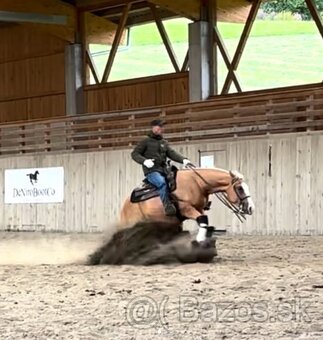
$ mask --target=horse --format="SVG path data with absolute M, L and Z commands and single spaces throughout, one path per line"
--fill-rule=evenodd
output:
M 120 225 L 126 226 L 133 225 L 141 221 L 160 221 L 180 224 L 184 221 L 189 219 L 197 221 L 198 231 L 196 238 L 198 244 L 203 246 L 208 244 L 214 232 L 214 227 L 209 225 L 208 216 L 204 213 L 207 209 L 210 195 L 214 194 L 229 208 L 239 217 L 245 218 L 245 215 L 252 215 L 255 208 L 248 186 L 244 180 L 244 176 L 235 170 L 234 171 L 216 168 L 195 168 L 192 167 L 180 169 L 176 172 L 175 179 L 175 187 L 170 194 L 173 202 L 177 209 L 177 216 L 166 216 L 163 205 L 159 197 L 158 192 L 153 186 L 145 185 L 141 188 L 134 189 L 131 196 L 127 197 L 122 206 L 119 217 Z M 144 193 L 141 200 L 134 202 L 133 195 L 137 189 Z

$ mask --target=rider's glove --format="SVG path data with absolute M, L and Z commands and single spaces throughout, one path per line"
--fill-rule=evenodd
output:
M 191 163 L 191 161 L 187 159 L 184 159 L 183 162 L 184 167 L 195 167 L 193 163 Z
M 148 168 L 152 168 L 154 166 L 154 162 L 153 159 L 147 159 L 143 162 L 144 166 L 146 166 Z

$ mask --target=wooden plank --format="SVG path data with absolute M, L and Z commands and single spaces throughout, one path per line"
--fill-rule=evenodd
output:
M 170 76 L 166 77 L 149 77 L 149 79 L 142 82 L 138 80 L 126 82 L 117 86 L 115 83 L 110 86 L 105 86 L 85 92 L 88 112 L 99 112 L 131 109 L 138 108 L 154 107 L 158 105 L 173 104 L 177 102 L 187 102 L 188 98 L 188 73 L 179 73 L 180 76 L 174 78 Z M 168 88 L 162 95 L 166 97 L 157 97 L 156 94 L 159 89 L 159 87 L 164 85 Z M 174 94 L 169 89 L 172 83 L 177 88 L 177 92 Z
M 54 137 L 64 136 L 68 133 L 73 133 L 74 138 L 89 136 L 109 135 L 133 133 L 144 133 L 149 125 L 151 118 L 137 118 L 132 122 L 136 123 L 130 127 L 128 118 L 121 120 L 119 116 L 113 117 L 108 117 L 97 120 L 93 120 L 79 124 L 73 125 L 67 125 L 51 126 L 50 123 L 35 126 L 29 125 L 23 125 L 24 129 L 24 141 L 28 142 L 33 140 L 33 136 L 37 133 L 42 133 L 48 140 Z M 168 130 L 183 130 L 191 127 L 191 131 L 202 129 L 209 129 L 213 127 L 221 127 L 221 125 L 230 125 L 234 124 L 236 126 L 250 124 L 259 124 L 262 122 L 267 122 L 271 124 L 275 124 L 283 119 L 290 122 L 291 128 L 294 124 L 293 119 L 302 117 L 305 122 L 307 117 L 315 118 L 316 117 L 321 118 L 322 114 L 321 109 L 317 110 L 309 109 L 311 110 L 280 113 L 269 113 L 261 115 L 238 116 L 227 118 L 219 118 L 211 111 L 209 116 L 204 115 L 210 112 L 201 112 L 194 116 L 190 111 L 179 114 L 168 116 Z M 22 138 L 17 138 L 17 134 L 20 130 L 20 125 L 13 129 L 0 129 L 0 138 L 4 141 L 22 141 Z M 178 119 L 186 121 L 177 123 Z M 232 109 L 231 114 L 234 115 L 234 109 Z M 248 113 L 253 112 L 253 110 L 248 110 Z
M 310 195 L 310 160 L 308 157 L 308 137 L 302 137 L 297 139 L 297 153 L 296 166 L 297 172 L 296 179 L 297 197 L 298 205 L 296 214 L 298 221 L 298 229 L 300 233 L 306 233 L 308 229 L 309 215 L 311 213 L 309 208 L 307 204 L 302 204 L 302 202 L 308 202 L 310 198 L 309 193 Z
M 309 218 L 309 232 L 323 234 L 323 227 L 321 221 L 321 213 L 323 209 L 323 176 L 321 162 L 321 157 L 318 157 L 317 150 L 322 150 L 323 146 L 323 137 L 321 133 L 317 135 L 312 135 L 309 137 L 311 142 L 311 151 L 310 158 L 311 166 L 310 164 L 311 173 L 310 180 L 311 194 L 310 199 L 308 202 L 311 208 Z M 306 202 L 298 202 L 300 206 Z
M 261 135 L 267 133 L 293 132 L 306 129 L 323 129 L 321 109 L 323 97 L 314 86 L 314 91 L 318 96 L 294 92 L 294 98 L 281 100 L 275 96 L 268 102 L 262 100 L 261 95 L 246 102 L 238 107 L 234 101 L 221 107 L 218 100 L 192 104 L 167 106 L 160 108 L 99 114 L 91 114 L 66 118 L 49 120 L 35 120 L 34 122 L 0 125 L 0 133 L 3 153 L 13 152 L 12 143 L 16 144 L 21 152 L 32 152 L 33 148 L 47 153 L 50 148 L 58 149 L 74 148 L 83 149 L 87 147 L 85 143 L 91 143 L 99 148 L 103 147 L 108 148 L 132 143 L 145 133 L 152 116 L 164 116 L 169 122 L 167 137 L 173 141 L 202 139 L 211 137 L 218 138 L 225 136 Z M 62 143 L 57 140 L 58 136 L 66 137 L 67 141 Z M 66 125 L 63 130 L 61 123 Z M 39 149 L 34 146 L 39 144 Z M 264 105 L 258 105 L 261 101 Z M 24 129 L 22 134 L 19 130 Z
M 280 132 L 284 130 L 299 128 L 305 128 L 309 126 L 323 126 L 323 119 L 310 122 L 302 121 L 304 122 L 295 122 L 292 126 L 289 122 L 284 124 L 270 125 L 266 124 L 257 126 L 256 128 L 247 126 L 245 127 L 237 126 L 233 127 L 212 129 L 203 131 L 202 139 L 200 130 L 180 132 L 176 132 L 175 134 L 168 134 L 168 140 L 172 141 L 173 138 L 180 139 L 191 137 L 197 137 L 202 140 L 208 136 L 212 136 L 214 138 L 219 138 L 224 135 L 232 135 L 238 136 L 245 133 L 254 134 L 269 133 L 267 132 L 275 133 L 276 131 Z M 102 148 L 104 144 L 108 144 L 113 146 L 120 144 L 126 145 L 131 142 L 135 142 L 144 137 L 145 134 L 134 136 L 129 136 L 127 134 L 124 136 L 116 136 L 100 138 L 90 139 L 89 138 L 77 140 L 77 136 L 73 136 L 73 140 L 64 142 L 56 142 L 48 144 L 47 142 L 39 142 L 36 144 L 27 145 L 18 140 L 19 145 L 13 146 L 5 146 L 0 148 L 0 153 L 11 152 L 39 151 L 40 150 L 47 151 L 52 147 L 56 149 L 60 148 L 69 149 L 77 147 L 78 148 L 87 148 L 90 144 Z

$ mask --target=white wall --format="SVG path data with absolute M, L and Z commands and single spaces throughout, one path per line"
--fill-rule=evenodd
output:
M 199 150 L 204 154 L 211 154 L 215 156 L 216 166 L 229 169 L 237 169 L 244 175 L 249 186 L 256 205 L 256 212 L 242 224 L 214 197 L 212 209 L 209 213 L 211 223 L 219 227 L 226 227 L 231 233 L 266 234 L 323 234 L 323 228 L 320 220 L 323 204 L 323 176 L 321 154 L 323 147 L 323 134 L 308 135 L 289 135 L 213 143 L 177 145 L 173 147 L 186 155 L 194 162 L 198 164 Z M 67 154 L 43 154 L 34 156 L 4 157 L 0 158 L 0 164 L 2 171 L 0 182 L 4 188 L 4 173 L 5 169 L 63 166 L 65 171 L 65 199 L 63 204 L 4 204 L 4 189 L 0 198 L 0 229 L 5 229 L 9 226 L 25 229 L 37 229 L 38 224 L 46 230 L 83 232 L 103 230 L 114 224 L 123 200 L 133 187 L 139 184 L 143 177 L 141 167 L 130 159 L 130 150 Z M 269 176 L 269 148 L 270 144 L 272 149 L 272 176 Z

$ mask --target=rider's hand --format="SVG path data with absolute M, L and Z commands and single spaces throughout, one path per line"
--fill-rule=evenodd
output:
M 187 159 L 184 159 L 183 162 L 184 167 L 195 167 L 193 163 L 191 163 L 191 161 Z
M 152 168 L 154 165 L 154 160 L 152 159 L 147 159 L 143 162 L 144 166 L 146 166 L 148 168 Z

